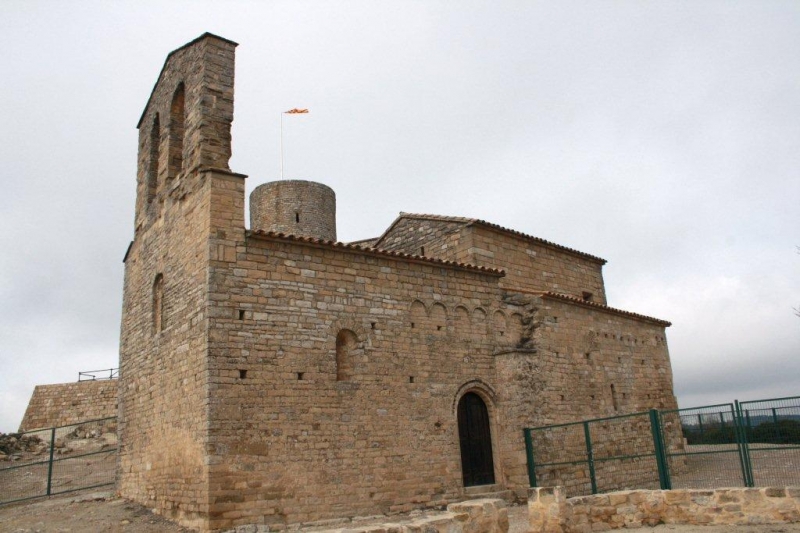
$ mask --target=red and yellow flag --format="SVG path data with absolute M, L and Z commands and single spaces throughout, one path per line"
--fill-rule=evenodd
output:
M 294 108 L 292 109 L 284 112 L 284 114 L 296 114 L 309 113 L 309 109 L 304 109 Z

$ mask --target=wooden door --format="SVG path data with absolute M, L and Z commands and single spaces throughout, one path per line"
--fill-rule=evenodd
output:
M 467 393 L 460 400 L 458 406 L 458 422 L 464 487 L 492 484 L 495 482 L 489 417 L 487 408 L 481 397 L 474 393 Z

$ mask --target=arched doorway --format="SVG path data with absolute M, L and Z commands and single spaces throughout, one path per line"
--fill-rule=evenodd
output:
M 480 485 L 494 484 L 495 481 L 489 417 L 486 405 L 479 395 L 469 392 L 460 399 L 457 412 L 463 477 L 465 487 Z

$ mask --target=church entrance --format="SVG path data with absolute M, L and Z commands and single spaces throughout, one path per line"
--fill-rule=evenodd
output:
M 458 424 L 464 486 L 486 485 L 495 483 L 489 416 L 486 405 L 479 395 L 473 393 L 467 393 L 460 400 L 458 406 Z

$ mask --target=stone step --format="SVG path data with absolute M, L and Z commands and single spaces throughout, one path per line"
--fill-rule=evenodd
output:
M 490 485 L 474 486 L 465 488 L 465 497 L 471 500 L 476 499 L 501 499 L 509 503 L 513 503 L 515 500 L 515 496 L 512 490 L 506 490 L 500 485 L 494 484 L 496 485 Z

